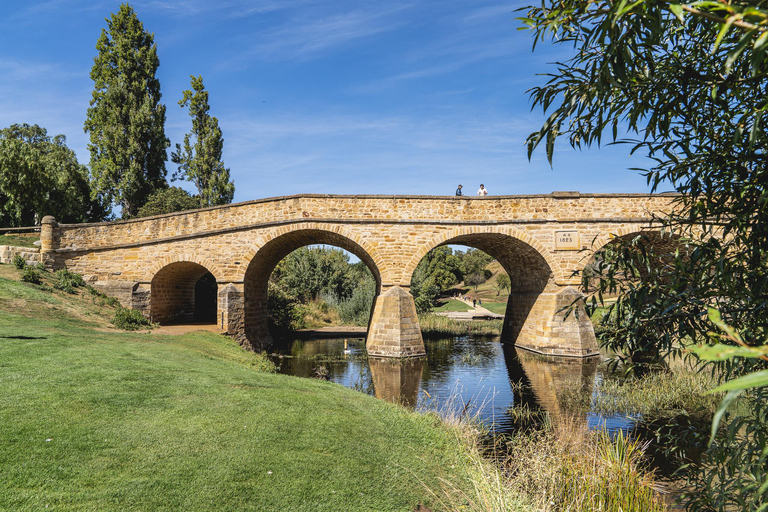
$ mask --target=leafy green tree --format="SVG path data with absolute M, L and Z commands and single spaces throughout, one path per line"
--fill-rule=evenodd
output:
M 487 281 L 484 275 L 476 272 L 469 275 L 465 277 L 465 284 L 473 288 L 476 294 L 479 286 Z
M 478 273 L 482 274 L 486 266 L 493 261 L 492 257 L 486 253 L 478 249 L 470 248 L 466 252 L 461 254 L 460 258 L 461 262 L 461 271 L 464 277 L 471 274 Z
M 164 131 L 166 112 L 161 100 L 160 84 L 155 75 L 159 64 L 154 36 L 146 31 L 131 6 L 122 3 L 118 12 L 107 19 L 107 29 L 103 29 L 95 47 L 98 51 L 90 74 L 94 87 L 84 127 L 90 135 L 91 172 L 94 180 L 94 189 L 112 203 L 122 205 L 123 216 L 134 216 L 153 191 L 167 186 L 165 165 L 169 143 Z
M 495 287 L 497 290 L 497 297 L 501 293 L 505 291 L 509 291 L 511 288 L 511 281 L 508 275 L 504 272 L 500 272 L 496 279 Z
M 695 2 L 687 5 L 666 1 L 556 0 L 529 7 L 524 22 L 534 31 L 536 42 L 549 39 L 574 49 L 569 60 L 557 64 L 547 83 L 531 91 L 533 103 L 551 113 L 541 129 L 528 138 L 529 153 L 544 141 L 551 162 L 556 140 L 565 136 L 573 147 L 601 144 L 605 140 L 628 144 L 629 151 L 648 155 L 653 165 L 644 172 L 653 191 L 671 185 L 678 193 L 675 211 L 663 221 L 663 231 L 679 238 L 678 250 L 670 251 L 647 235 L 617 239 L 597 256 L 593 275 L 585 277 L 585 290 L 590 278 L 595 287 L 594 305 L 604 294 L 619 294 L 606 317 L 610 323 L 603 340 L 629 363 L 646 362 L 680 354 L 686 345 L 707 343 L 714 326 L 707 309 L 719 310 L 719 322 L 741 334 L 723 338 L 724 344 L 764 347 L 768 338 L 768 216 L 765 112 L 768 108 L 768 1 Z M 694 479 L 687 505 L 692 510 L 762 510 L 768 502 L 768 479 L 764 449 L 768 433 L 768 389 L 761 384 L 744 397 L 752 410 L 715 435 L 707 459 Z M 731 356 L 712 361 L 725 380 L 768 368 L 765 358 Z
M 342 251 L 338 249 L 325 247 L 303 247 L 294 251 L 282 260 L 272 275 L 272 279 L 282 285 L 287 293 L 298 298 L 305 303 L 318 298 L 322 293 L 330 294 L 340 299 L 346 299 L 350 297 L 357 282 L 348 262 L 348 256 Z
M 159 189 L 152 194 L 144 205 L 140 207 L 137 213 L 136 217 L 145 217 L 195 209 L 199 207 L 199 202 L 197 197 L 178 187 L 170 187 L 165 189 Z
M 37 125 L 15 124 L 0 131 L 0 226 L 31 226 L 45 215 L 53 215 L 61 222 L 99 221 L 107 216 L 106 205 L 97 197 L 92 201 L 87 169 L 79 164 L 73 151 L 66 146 L 66 139 L 62 134 L 50 138 L 46 129 Z
M 209 116 L 208 92 L 204 88 L 202 76 L 191 76 L 192 90 L 184 91 L 182 100 L 178 102 L 181 107 L 189 107 L 189 113 L 192 118 L 192 132 L 185 135 L 183 148 L 177 143 L 176 151 L 172 153 L 172 161 L 178 165 L 178 171 L 174 174 L 173 179 L 181 178 L 191 182 L 196 186 L 201 207 L 213 206 L 231 203 L 234 196 L 235 185 L 230 179 L 230 172 L 224 165 L 222 161 L 223 137 L 216 117 Z

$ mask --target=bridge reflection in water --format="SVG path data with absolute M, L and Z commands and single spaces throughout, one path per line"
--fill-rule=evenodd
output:
M 466 412 L 491 425 L 498 431 L 507 431 L 516 428 L 516 420 L 509 410 L 512 406 L 525 407 L 532 411 L 546 411 L 552 419 L 567 417 L 574 423 L 593 427 L 604 419 L 589 415 L 581 410 L 569 410 L 563 402 L 564 394 L 573 402 L 588 403 L 598 371 L 598 358 L 560 358 L 543 356 L 501 344 L 497 339 L 462 337 L 425 341 L 428 356 L 423 359 L 399 359 L 366 357 L 362 339 L 348 341 L 346 352 L 344 339 L 298 340 L 275 346 L 273 356 L 283 373 L 311 378 L 319 373 L 327 376 L 330 380 L 375 396 L 380 399 L 417 409 L 467 408 Z

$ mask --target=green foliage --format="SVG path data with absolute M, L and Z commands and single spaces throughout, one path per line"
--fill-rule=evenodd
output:
M 282 286 L 270 280 L 268 284 L 268 296 L 267 300 L 268 314 L 268 320 L 270 328 L 282 331 L 289 331 L 304 328 L 303 321 L 303 314 L 300 302 L 298 298 L 292 295 Z
M 117 328 L 128 331 L 132 331 L 151 328 L 152 326 L 151 322 L 138 310 L 118 306 L 112 322 Z
M 376 292 L 376 284 L 369 271 L 366 277 L 354 289 L 351 296 L 347 299 L 339 301 L 338 306 L 339 316 L 344 324 L 348 324 L 364 326 L 368 324 L 370 318 L 372 307 Z
M 20 270 L 25 268 L 26 264 L 26 263 L 25 259 L 19 254 L 15 254 L 12 260 L 12 263 L 16 268 Z
M 317 298 L 323 293 L 332 295 L 342 299 L 349 298 L 358 282 L 357 271 L 353 271 L 348 261 L 348 257 L 339 249 L 324 247 L 303 247 L 294 251 L 281 261 L 273 272 L 271 279 L 280 283 L 288 294 L 298 298 L 305 303 Z
M 605 139 L 630 145 L 630 151 L 648 155 L 654 166 L 643 171 L 654 191 L 671 184 L 678 193 L 673 214 L 661 220 L 663 237 L 644 235 L 616 239 L 598 254 L 592 276 L 585 276 L 584 287 L 595 291 L 594 306 L 607 294 L 619 295 L 605 316 L 603 341 L 627 362 L 645 364 L 677 354 L 684 346 L 706 344 L 714 322 L 707 315 L 708 307 L 719 310 L 723 321 L 740 333 L 742 344 L 733 336 L 721 339 L 725 345 L 764 346 L 768 336 L 768 218 L 765 114 L 768 108 L 767 5 L 765 1 L 701 2 L 689 6 L 660 1 L 627 2 L 566 0 L 529 7 L 524 22 L 533 29 L 537 41 L 551 38 L 574 49 L 571 60 L 557 64 L 546 85 L 532 89 L 533 104 L 551 112 L 542 129 L 528 137 L 529 152 L 544 141 L 551 162 L 557 137 L 566 137 L 574 148 L 601 143 Z M 750 414 L 731 418 L 723 432 L 718 433 L 687 502 L 690 509 L 762 509 L 768 501 L 768 478 L 763 451 L 768 435 L 765 387 L 749 392 Z M 729 356 L 709 363 L 726 381 L 767 368 L 768 360 Z
M 100 306 L 105 306 L 115 307 L 119 306 L 119 302 L 116 298 L 108 296 L 90 285 L 86 285 L 85 287 L 89 294 L 93 296 L 93 303 Z
M 139 208 L 136 216 L 140 218 L 150 216 L 159 215 L 195 209 L 200 207 L 199 201 L 196 196 L 192 196 L 186 191 L 178 187 L 170 187 L 162 189 L 158 189 L 149 196 L 145 204 Z
M 53 286 L 54 288 L 70 293 L 75 293 L 75 289 L 79 287 L 83 287 L 86 285 L 81 275 L 65 269 L 55 271 L 56 281 Z
M 96 45 L 97 53 L 90 75 L 95 84 L 84 127 L 90 136 L 91 171 L 93 175 L 95 191 L 103 195 L 108 202 L 122 206 L 124 216 L 135 216 L 152 192 L 167 185 L 165 181 L 168 140 L 164 133 L 165 107 L 161 102 L 160 84 L 155 75 L 159 64 L 154 36 L 145 30 L 132 7 L 122 3 L 118 12 L 107 19 L 107 28 L 103 29 Z
M 217 118 L 209 115 L 208 93 L 204 88 L 202 76 L 191 76 L 192 90 L 185 90 L 179 105 L 183 108 L 189 106 L 189 113 L 192 118 L 192 132 L 185 135 L 183 148 L 177 143 L 176 151 L 172 153 L 172 161 L 178 165 L 178 171 L 174 174 L 173 179 L 184 179 L 193 183 L 198 191 L 199 206 L 203 207 L 227 204 L 233 200 L 235 188 L 230 178 L 230 170 L 224 167 L 222 160 L 223 139 Z
M 432 250 L 420 261 L 412 276 L 410 292 L 414 296 L 417 312 L 424 313 L 432 310 L 437 304 L 437 299 L 441 292 L 454 286 L 461 278 L 461 258 L 453 253 L 451 248 L 443 246 Z
M 37 125 L 15 124 L 0 131 L 0 226 L 32 226 L 46 215 L 53 215 L 61 222 L 77 222 L 101 220 L 107 215 L 106 206 L 96 195 L 96 200 L 91 200 L 92 195 L 87 169 L 78 163 L 74 152 L 66 146 L 66 139 L 62 134 L 50 138 L 46 129 Z
M 486 282 L 486 278 L 483 273 L 476 272 L 469 275 L 465 277 L 464 281 L 466 285 L 473 287 L 476 293 L 479 286 L 480 285 Z
M 35 268 L 36 267 L 27 266 L 23 268 L 23 273 L 21 279 L 22 281 L 34 284 L 41 284 L 41 275 L 40 271 Z
M 465 277 L 470 274 L 477 273 L 483 274 L 486 266 L 494 260 L 490 255 L 480 250 L 471 248 L 465 252 L 457 251 L 456 256 L 460 263 L 460 269 L 461 275 Z
M 496 280 L 495 287 L 497 290 L 497 297 L 501 293 L 505 291 L 510 291 L 511 287 L 511 281 L 509 277 L 506 273 L 499 273 Z

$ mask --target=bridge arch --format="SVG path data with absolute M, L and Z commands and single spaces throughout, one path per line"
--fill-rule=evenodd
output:
M 594 249 L 583 258 L 580 272 L 589 272 L 603 251 L 611 245 L 624 241 L 628 241 L 638 236 L 644 236 L 654 258 L 651 262 L 651 266 L 657 268 L 668 263 L 670 258 L 674 255 L 675 251 L 685 246 L 680 236 L 673 233 L 664 233 L 660 227 L 636 226 L 619 229 L 612 233 L 601 234 L 593 243 Z M 643 268 L 638 268 L 643 278 L 644 274 Z M 589 285 L 592 289 L 593 280 Z
M 513 282 L 514 287 L 516 282 L 518 289 L 542 290 L 560 267 L 551 263 L 553 259 L 547 250 L 538 240 L 534 239 L 525 232 L 513 228 L 493 226 L 469 226 L 446 231 L 437 235 L 419 247 L 404 269 L 404 276 L 408 282 L 419 263 L 427 253 L 437 247 L 445 245 L 464 245 L 482 250 L 498 260 Z M 534 271 L 525 271 L 526 265 Z
M 537 352 L 580 357 L 597 354 L 597 346 L 591 324 L 582 309 L 583 315 L 564 316 L 563 310 L 581 295 L 575 288 L 557 285 L 554 278 L 562 272 L 557 260 L 540 242 L 523 231 L 504 226 L 470 226 L 447 231 L 433 237 L 431 241 L 422 245 L 406 267 L 406 275 L 409 279 L 419 262 L 430 250 L 443 245 L 464 245 L 484 251 L 498 261 L 510 277 L 511 288 L 504 319 L 502 341 Z
M 304 223 L 281 227 L 270 236 L 257 241 L 258 248 L 252 248 L 245 260 L 249 262 L 243 272 L 244 330 L 248 343 L 255 348 L 263 348 L 269 345 L 272 341 L 267 322 L 268 306 L 267 302 L 268 282 L 270 275 L 280 261 L 295 250 L 308 245 L 329 245 L 345 249 L 359 258 L 370 270 L 376 282 L 376 296 L 380 293 L 382 282 L 378 256 L 374 248 L 339 226 L 330 226 L 317 223 Z
M 162 324 L 177 323 L 187 323 L 199 321 L 216 322 L 218 317 L 217 278 L 210 268 L 201 264 L 178 257 L 163 266 L 153 272 L 150 283 L 151 296 L 150 309 L 150 317 L 152 321 Z

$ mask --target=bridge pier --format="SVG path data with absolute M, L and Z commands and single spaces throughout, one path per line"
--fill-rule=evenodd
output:
M 367 344 L 368 355 L 376 357 L 420 357 L 426 355 L 413 296 L 401 286 L 393 286 L 385 290 L 376 298 L 368 331 Z
M 568 315 L 566 309 L 583 296 L 578 290 L 570 286 L 548 286 L 543 292 L 513 292 L 509 297 L 502 334 L 502 341 L 514 343 L 516 347 L 551 356 L 587 357 L 599 354 L 597 342 L 591 322 L 582 303 L 578 302 Z
M 244 298 L 243 288 L 242 284 L 229 283 L 219 287 L 218 294 L 218 308 L 217 323 L 222 332 L 234 336 L 242 335 L 245 331 Z

